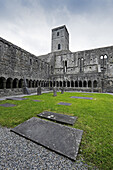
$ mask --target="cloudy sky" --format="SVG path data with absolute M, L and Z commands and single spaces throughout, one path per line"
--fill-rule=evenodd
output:
M 113 0 L 0 0 L 0 37 L 1 37 L 36 55 L 45 54 L 51 52 L 51 29 L 62 25 L 66 25 L 70 35 L 70 49 L 72 52 L 101 47 L 113 45 Z

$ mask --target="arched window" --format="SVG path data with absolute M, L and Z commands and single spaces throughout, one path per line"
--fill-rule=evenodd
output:
M 92 83 L 89 79 L 88 83 L 88 87 L 91 87 L 92 85 Z
M 59 43 L 58 45 L 58 50 L 62 49 L 61 48 L 61 45 Z
M 86 87 L 87 86 L 87 82 L 85 80 L 83 83 L 83 87 Z
M 97 82 L 98 81 L 94 80 L 93 85 L 94 88 L 98 87 L 97 86 Z

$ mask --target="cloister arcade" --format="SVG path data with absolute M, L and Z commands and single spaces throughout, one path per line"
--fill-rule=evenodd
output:
M 85 80 L 81 81 L 83 80 L 79 80 L 63 81 L 54 81 L 38 80 L 26 79 L 26 83 L 28 88 L 35 88 L 40 86 L 41 87 L 46 87 L 50 88 L 52 87 L 56 87 L 61 88 L 59 87 L 72 88 L 96 88 L 98 87 L 98 83 L 97 80 Z M 0 89 L 8 89 L 23 88 L 24 84 L 24 80 L 23 79 L 19 79 L 15 78 L 13 79 L 9 77 L 9 78 L 0 77 Z

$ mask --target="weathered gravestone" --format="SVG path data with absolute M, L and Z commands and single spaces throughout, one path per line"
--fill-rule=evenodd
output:
M 0 106 L 7 107 L 13 107 L 17 105 L 14 104 L 6 103 L 4 104 L 0 104 Z
M 59 103 L 58 104 L 58 105 L 62 105 L 69 106 L 71 105 L 71 103 L 61 102 Z
M 93 98 L 89 97 L 82 97 L 74 96 L 69 97 L 71 98 L 80 99 L 84 99 L 93 100 Z
M 71 159 L 76 160 L 77 155 L 83 132 L 82 130 L 77 129 L 66 126 L 48 121 L 43 120 L 35 117 L 32 117 L 32 118 L 19 125 L 11 130 L 12 131 L 34 142 L 54 151 L 63 155 Z
M 53 95 L 54 97 L 57 96 L 57 88 L 55 86 L 53 89 Z
M 37 95 L 41 95 L 41 87 L 38 87 L 37 90 Z
M 30 94 L 29 90 L 28 89 L 26 79 L 24 77 L 23 88 L 23 94 Z
M 15 97 L 9 97 L 5 99 L 8 100 L 18 100 L 16 101 L 26 100 L 27 98 Z
M 58 113 L 57 113 L 46 111 L 43 112 L 37 115 L 38 116 L 42 118 L 45 118 L 50 120 L 55 121 L 59 123 L 61 123 L 73 125 L 75 122 L 77 118 L 78 117 L 66 115 Z
M 41 100 L 32 100 L 36 102 L 41 102 Z
M 62 86 L 61 90 L 61 94 L 65 93 L 64 92 L 64 88 Z

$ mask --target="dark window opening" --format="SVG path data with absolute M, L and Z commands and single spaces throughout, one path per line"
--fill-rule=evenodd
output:
M 83 83 L 83 87 L 87 87 L 87 82 L 85 80 Z
M 18 86 L 18 79 L 14 79 L 13 82 L 13 88 L 17 88 Z
M 66 87 L 66 83 L 67 82 L 63 81 L 63 87 Z
M 62 87 L 62 81 L 60 81 L 60 87 Z
M 79 81 L 79 87 L 82 87 L 82 81 Z
M 74 83 L 75 82 L 71 81 L 71 87 L 74 87 Z
M 6 79 L 4 77 L 0 77 L 0 89 L 4 89 L 6 85 Z
M 59 32 L 57 32 L 57 36 L 59 36 Z
M 88 83 L 88 87 L 91 87 L 92 85 L 92 83 L 89 79 Z
M 52 81 L 50 81 L 50 87 L 54 86 L 53 85 Z
M 7 89 L 12 88 L 12 79 L 10 78 L 8 78 L 6 82 L 6 88 L 9 88 Z
M 30 59 L 30 63 L 32 66 L 32 59 Z
M 58 50 L 61 49 L 61 45 L 59 43 L 58 46 Z
M 67 71 L 67 61 L 64 61 L 64 67 L 66 73 Z
M 97 87 L 97 83 L 96 79 L 93 83 L 93 87 L 96 88 Z
M 70 87 L 70 81 L 67 81 L 67 87 Z
M 75 87 L 78 87 L 78 83 L 79 82 L 75 81 Z
M 65 66 L 67 69 L 67 61 L 65 61 Z

